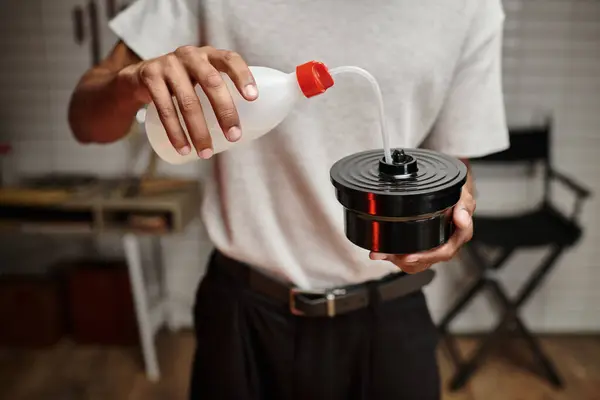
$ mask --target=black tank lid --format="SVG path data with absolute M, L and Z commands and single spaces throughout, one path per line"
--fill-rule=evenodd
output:
M 434 151 L 423 149 L 395 149 L 392 155 L 392 164 L 385 163 L 382 150 L 370 150 L 350 155 L 339 160 L 330 168 L 331 180 L 336 190 L 337 198 L 343 206 L 354 211 L 382 217 L 414 217 L 439 212 L 455 205 L 459 200 L 462 187 L 466 183 L 467 169 L 464 163 L 457 159 Z

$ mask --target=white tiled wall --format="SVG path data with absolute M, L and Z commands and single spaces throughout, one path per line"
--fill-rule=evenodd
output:
M 566 254 L 544 287 L 523 310 L 530 326 L 539 331 L 600 330 L 600 292 L 596 288 L 600 278 L 600 171 L 600 69 L 600 2 L 596 0 L 504 0 L 507 17 L 504 57 L 506 100 L 510 122 L 527 122 L 552 110 L 556 124 L 553 151 L 555 161 L 561 170 L 582 180 L 597 194 L 588 205 L 583 215 L 586 232 L 581 244 Z M 87 4 L 85 0 L 4 0 L 0 5 L 0 130 L 0 138 L 9 138 L 16 150 L 9 160 L 12 168 L 23 175 L 50 171 L 88 171 L 106 175 L 121 174 L 127 167 L 132 149 L 131 142 L 125 141 L 109 146 L 80 146 L 71 138 L 66 121 L 66 106 L 71 91 L 80 75 L 91 63 L 88 45 L 79 46 L 74 42 L 71 12 L 74 6 Z M 185 234 L 165 239 L 165 261 L 167 269 L 168 292 L 172 300 L 174 318 L 187 323 L 195 285 L 201 275 L 210 246 L 200 223 L 196 221 Z M 478 169 L 479 210 L 491 212 L 527 208 L 540 194 L 541 186 L 527 183 L 519 170 L 494 171 Z M 434 315 L 437 319 L 469 279 L 457 262 L 436 267 L 440 276 L 427 290 Z M 514 293 L 533 265 L 543 256 L 543 251 L 515 255 L 502 277 L 509 291 Z M 482 297 L 456 325 L 458 330 L 474 330 L 488 327 L 494 320 L 495 312 Z M 18 240 L 29 255 L 35 247 L 56 249 L 61 240 L 31 238 Z M 106 28 L 104 1 L 97 1 L 102 21 L 104 52 L 108 51 L 115 39 Z M 99 244 L 103 252 L 119 254 L 120 250 L 118 238 L 104 238 Z M 172 169 L 168 172 L 194 177 L 201 175 L 202 165 Z M 78 241 L 69 239 L 69 252 Z M 7 255 L 6 246 L 1 246 L 0 252 Z

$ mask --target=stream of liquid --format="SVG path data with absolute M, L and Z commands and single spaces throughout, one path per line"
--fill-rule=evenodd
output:
M 345 73 L 351 73 L 359 75 L 367 79 L 371 85 L 378 102 L 380 131 L 382 139 L 384 151 L 385 163 L 392 164 L 391 152 L 389 142 L 389 138 L 385 116 L 383 99 L 380 87 L 376 79 L 367 71 L 359 67 L 351 66 L 343 66 L 341 67 L 333 68 L 328 72 L 333 76 Z

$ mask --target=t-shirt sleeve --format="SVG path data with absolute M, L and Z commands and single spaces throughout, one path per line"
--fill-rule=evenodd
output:
M 424 147 L 461 158 L 471 158 L 480 157 L 507 149 L 509 145 L 509 140 L 503 96 L 501 67 L 504 14 L 500 0 L 477 0 L 478 8 L 474 13 L 470 29 L 467 34 L 449 91 L 431 132 L 425 142 Z
M 109 22 L 109 26 L 116 35 L 134 52 L 144 60 L 154 58 L 170 52 L 183 45 L 199 45 L 199 29 L 198 0 L 137 0 Z

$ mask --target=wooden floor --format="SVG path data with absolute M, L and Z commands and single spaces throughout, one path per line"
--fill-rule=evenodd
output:
M 159 338 L 159 356 L 164 375 L 159 383 L 153 384 L 147 382 L 141 370 L 139 354 L 136 348 L 116 348 L 82 347 L 66 341 L 49 350 L 35 351 L 11 350 L 0 350 L 0 400 L 77 400 L 81 399 L 116 400 L 124 399 L 139 400 L 171 400 L 186 399 L 189 368 L 194 345 L 193 334 L 185 332 L 175 334 L 164 333 Z M 506 348 L 501 351 L 504 355 L 494 354 L 486 362 L 466 388 L 459 392 L 443 394 L 446 400 L 551 400 L 558 399 L 581 400 L 600 400 L 600 337 L 583 337 L 552 337 L 542 339 L 545 350 L 557 366 L 567 384 L 566 389 L 558 393 L 525 368 L 515 366 L 505 355 L 511 352 Z M 440 359 L 444 383 L 448 380 L 452 370 L 444 352 L 440 350 Z M 470 351 L 476 344 L 475 339 L 462 338 L 459 342 L 464 351 Z

